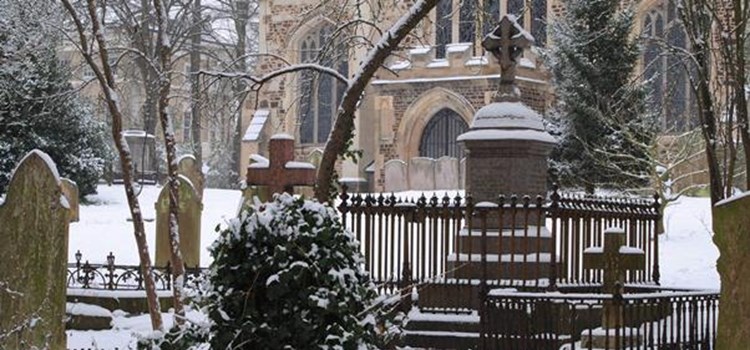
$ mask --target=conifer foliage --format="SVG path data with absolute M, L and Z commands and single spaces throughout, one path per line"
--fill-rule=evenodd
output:
M 80 98 L 69 82 L 69 67 L 58 59 L 55 46 L 60 36 L 42 22 L 54 20 L 42 8 L 26 7 L 18 2 L 12 2 L 0 9 L 0 194 L 5 192 L 15 165 L 26 153 L 36 148 L 48 153 L 56 163 L 61 176 L 68 177 L 77 183 L 81 196 L 95 192 L 96 186 L 110 152 L 103 133 L 102 124 L 94 119 L 92 111 Z
M 376 297 L 374 286 L 363 268 L 363 261 L 357 241 L 342 225 L 333 209 L 329 206 L 283 194 L 266 204 L 255 204 L 238 219 L 234 219 L 210 249 L 214 262 L 210 270 L 209 315 L 213 323 L 211 347 L 217 349 L 368 349 L 384 348 L 383 339 L 376 330 L 376 318 L 371 308 Z
M 563 185 L 585 189 L 589 192 L 598 187 L 618 188 L 639 187 L 647 183 L 647 163 L 638 161 L 647 150 L 655 133 L 654 114 L 649 112 L 644 85 L 633 75 L 639 55 L 639 46 L 632 34 L 634 16 L 631 9 L 621 8 L 620 0 L 564 0 L 566 13 L 550 25 L 552 46 L 546 56 L 548 66 L 553 74 L 553 82 L 558 101 L 552 120 L 555 125 L 560 141 L 552 156 L 553 160 L 551 166 L 553 174 Z

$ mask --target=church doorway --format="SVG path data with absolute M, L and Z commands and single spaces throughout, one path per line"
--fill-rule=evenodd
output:
M 427 157 L 437 159 L 444 156 L 452 157 L 460 159 L 463 157 L 463 149 L 456 141 L 457 137 L 468 129 L 468 125 L 460 115 L 451 109 L 445 108 L 439 111 L 433 116 L 425 127 L 421 137 L 419 152 L 420 157 Z

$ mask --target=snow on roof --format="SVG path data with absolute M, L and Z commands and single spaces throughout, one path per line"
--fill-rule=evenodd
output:
M 294 140 L 294 136 L 287 134 L 283 133 L 279 133 L 272 136 L 271 135 L 271 140 Z
M 396 79 L 387 79 L 373 80 L 371 84 L 373 85 L 396 84 L 419 83 L 444 82 L 453 81 L 466 81 L 473 80 L 496 79 L 500 78 L 500 74 L 491 74 L 489 75 L 466 75 L 450 76 L 436 77 L 422 78 Z M 536 84 L 545 85 L 549 84 L 547 81 L 525 77 L 516 76 L 516 81 L 524 81 Z
M 123 136 L 140 137 L 144 137 L 153 138 L 156 136 L 149 134 L 142 130 L 136 130 L 132 129 L 130 130 L 125 130 L 122 132 Z
M 541 115 L 521 102 L 498 102 L 492 103 L 481 108 L 475 115 L 471 125 L 471 129 L 526 129 L 544 131 Z
M 245 141 L 257 141 L 267 121 L 270 114 L 270 111 L 266 109 L 259 109 L 254 113 L 250 124 L 246 130 L 242 140 Z
M 488 60 L 486 57 L 482 56 L 477 56 L 479 57 L 473 57 L 465 62 L 466 67 L 467 66 L 475 66 L 486 65 L 488 64 Z
M 414 55 L 423 55 L 429 53 L 432 48 L 431 46 L 419 46 L 409 50 L 409 54 Z
M 453 52 L 463 52 L 471 48 L 472 44 L 473 43 L 468 43 L 464 42 L 462 43 L 456 43 L 446 44 L 446 51 L 450 53 Z
M 436 59 L 438 60 L 434 60 L 427 64 L 426 68 L 445 68 L 450 67 L 450 62 L 446 59 Z
M 288 161 L 285 165 L 286 170 L 287 169 L 315 169 L 314 165 L 310 163 L 294 161 Z
M 270 161 L 266 158 L 258 154 L 251 154 L 249 158 L 251 163 L 251 164 L 248 165 L 248 168 L 259 169 L 264 168 L 268 168 L 270 163 Z
M 411 62 L 407 60 L 399 60 L 401 61 L 396 61 L 388 67 L 390 68 L 388 69 L 395 70 L 400 70 L 409 69 L 411 66 Z
M 521 140 L 536 141 L 546 143 L 556 143 L 555 139 L 547 132 L 535 130 L 491 129 L 480 129 L 478 130 L 471 130 L 458 136 L 457 141 L 484 140 Z

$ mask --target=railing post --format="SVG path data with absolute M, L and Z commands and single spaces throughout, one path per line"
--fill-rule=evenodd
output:
M 106 258 L 107 262 L 108 276 L 108 289 L 113 290 L 114 290 L 114 277 L 115 257 L 111 251 L 108 256 Z
M 413 281 L 412 280 L 412 269 L 410 259 L 410 245 L 409 240 L 410 232 L 409 228 L 414 218 L 416 207 L 414 203 L 405 202 L 397 204 L 403 213 L 404 220 L 402 251 L 403 256 L 402 263 L 401 283 L 400 283 L 399 288 L 401 292 L 401 310 L 406 313 L 411 309 L 412 303 L 411 297 Z
M 658 230 L 659 220 L 661 220 L 659 197 L 658 193 L 655 193 L 653 197 L 654 198 L 653 207 L 655 211 L 655 217 L 653 229 L 652 233 L 654 244 L 654 248 L 653 252 L 654 256 L 652 277 L 656 285 L 660 285 L 659 257 L 659 243 Z
M 548 215 L 552 218 L 551 237 L 551 248 L 550 265 L 549 288 L 550 291 L 557 291 L 557 236 L 558 238 L 557 232 L 558 228 L 559 208 L 560 195 L 558 191 L 559 187 L 557 183 L 553 183 L 553 191 L 551 195 L 550 214 Z

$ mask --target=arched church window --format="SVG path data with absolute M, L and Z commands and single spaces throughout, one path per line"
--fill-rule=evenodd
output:
M 684 26 L 677 15 L 673 0 L 666 0 L 666 4 L 661 4 L 645 15 L 642 28 L 643 34 L 647 39 L 645 49 L 642 57 L 644 65 L 644 78 L 650 91 L 653 107 L 657 109 L 661 116 L 661 125 L 664 132 L 680 132 L 691 128 L 695 125 L 694 108 L 695 99 L 690 86 L 689 74 L 693 68 L 691 62 L 678 53 L 688 48 Z
M 327 74 L 320 74 L 307 71 L 300 74 L 299 109 L 299 130 L 301 143 L 314 144 L 325 143 L 331 130 L 336 113 L 345 89 L 345 84 Z M 316 30 L 312 31 L 303 38 L 300 45 L 300 61 L 309 63 L 315 62 L 335 69 L 344 76 L 348 76 L 348 57 L 346 47 L 342 45 L 330 42 L 332 27 L 324 26 Z
M 489 32 L 498 22 L 501 15 L 512 14 L 516 16 L 519 23 L 536 38 L 536 45 L 544 46 L 546 42 L 547 0 L 438 0 L 435 11 L 435 58 L 446 58 L 446 45 L 452 43 L 472 43 L 475 56 L 483 35 Z M 482 33 L 477 33 L 478 28 L 482 29 Z
M 445 156 L 460 158 L 463 156 L 463 150 L 456 140 L 458 136 L 466 131 L 468 127 L 466 123 L 461 116 L 451 109 L 446 108 L 439 111 L 433 116 L 425 127 L 421 137 L 420 148 L 420 156 L 434 158 L 436 159 Z

